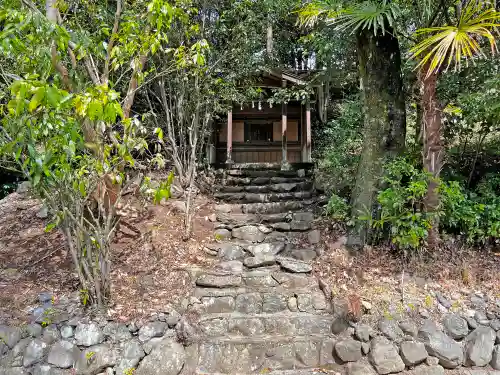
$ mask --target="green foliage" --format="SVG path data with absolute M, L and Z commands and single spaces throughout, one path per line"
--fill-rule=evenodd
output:
M 326 210 L 326 214 L 331 218 L 338 221 L 345 220 L 348 216 L 349 210 L 349 206 L 344 198 L 342 198 L 335 194 L 333 194 L 330 198 L 327 205 Z
M 377 198 L 379 209 L 375 218 L 369 213 L 359 219 L 368 220 L 375 231 L 375 235 L 380 239 L 388 236 L 392 243 L 403 249 L 413 249 L 423 246 L 432 222 L 431 217 L 437 213 L 427 213 L 423 211 L 423 201 L 426 194 L 430 176 L 416 168 L 405 159 L 397 159 L 386 165 L 386 170 L 382 184 L 387 187 L 380 191 Z
M 447 184 L 443 184 L 441 188 L 441 194 L 443 198 L 443 207 L 442 224 L 446 230 L 452 233 L 463 235 L 469 243 L 473 243 L 484 244 L 500 237 L 500 195 L 498 194 L 500 183 L 500 176 L 499 174 L 485 176 L 484 180 L 479 183 L 475 191 L 465 191 L 457 182 L 451 182 Z
M 411 49 L 412 56 L 422 58 L 417 67 L 425 66 L 428 63 L 427 75 L 440 71 L 445 65 L 447 70 L 453 61 L 456 69 L 463 59 L 471 59 L 477 55 L 484 55 L 480 44 L 477 39 L 484 38 L 489 42 L 492 52 L 496 52 L 496 43 L 494 35 L 494 31 L 500 25 L 496 22 L 500 19 L 500 13 L 495 10 L 494 5 L 488 2 L 478 1 L 468 1 L 459 16 L 457 25 L 450 25 L 418 29 L 416 35 L 429 35 Z
M 338 113 L 337 117 L 333 119 L 319 129 L 315 135 L 317 140 L 314 151 L 315 157 L 318 161 L 317 173 L 320 178 L 325 181 L 324 185 L 328 187 L 328 191 L 337 194 L 341 196 L 348 197 L 353 186 L 358 162 L 362 146 L 362 137 L 360 132 L 363 123 L 362 118 L 361 104 L 359 98 L 355 97 L 342 101 L 338 106 Z
M 347 31 L 354 33 L 360 30 L 371 30 L 376 36 L 379 32 L 384 34 L 387 27 L 394 27 L 395 22 L 400 15 L 400 10 L 397 3 L 386 0 L 377 1 L 373 0 L 358 2 L 345 1 L 343 5 L 341 1 L 335 2 L 320 0 L 316 0 L 304 6 L 300 12 L 300 20 L 305 25 L 311 26 L 320 19 L 324 19 L 326 23 L 335 26 L 336 30 Z
M 475 191 L 467 191 L 456 181 L 437 181 L 438 189 L 442 201 L 440 207 L 436 211 L 429 213 L 423 210 L 423 203 L 431 177 L 416 167 L 406 159 L 398 159 L 386 165 L 386 171 L 383 181 L 384 188 L 380 191 L 377 198 L 379 209 L 374 218 L 369 212 L 358 219 L 367 220 L 375 231 L 376 240 L 390 239 L 393 244 L 402 249 L 416 249 L 424 246 L 433 219 L 438 216 L 442 229 L 448 233 L 461 235 L 471 244 L 484 244 L 500 237 L 500 197 L 498 193 L 500 185 L 500 178 L 498 174 L 487 176 L 478 185 Z

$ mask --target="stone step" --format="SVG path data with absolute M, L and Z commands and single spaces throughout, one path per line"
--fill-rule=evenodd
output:
M 216 212 L 234 213 L 267 214 L 275 214 L 284 213 L 307 210 L 310 207 L 316 202 L 314 198 L 309 200 L 299 201 L 272 202 L 270 203 L 257 203 L 235 204 L 219 204 L 214 207 Z
M 257 203 L 265 203 L 285 201 L 304 200 L 311 199 L 313 196 L 313 191 L 300 191 L 296 192 L 276 193 L 261 194 L 257 193 L 240 192 L 238 193 L 224 193 L 220 192 L 214 194 L 214 198 L 227 202 Z
M 306 178 L 302 177 L 257 177 L 253 178 L 247 177 L 234 177 L 228 176 L 223 182 L 223 186 L 230 187 L 228 186 L 233 186 L 237 187 L 242 186 L 251 186 L 255 187 L 264 185 L 275 184 L 280 184 L 301 183 L 310 182 L 310 180 Z
M 256 170 L 250 169 L 229 169 L 225 171 L 226 175 L 236 177 L 248 177 L 252 178 L 259 177 L 265 177 L 269 178 L 276 177 L 280 177 L 291 178 L 298 177 L 302 178 L 306 176 L 305 170 L 272 170 L 254 169 Z
M 304 368 L 306 369 L 283 370 L 273 370 L 269 369 L 269 371 L 265 370 L 261 370 L 261 373 L 265 373 L 267 375 L 320 375 L 326 373 L 322 370 L 317 368 Z M 227 375 L 219 372 L 211 372 L 209 373 L 202 370 L 201 371 L 195 370 L 194 375 Z M 237 375 L 255 375 L 255 371 L 251 373 L 240 373 Z M 182 372 L 181 375 L 189 375 L 186 373 Z
M 310 211 L 300 211 L 294 213 L 290 212 L 286 213 L 272 214 L 243 214 L 218 212 L 216 215 L 217 222 L 224 224 L 232 228 L 245 225 L 259 225 L 263 224 L 274 229 L 287 231 L 294 230 L 306 230 L 310 228 L 314 218 L 314 214 Z
M 335 363 L 333 356 L 334 339 L 318 335 L 314 336 L 276 336 L 257 339 L 246 338 L 241 340 L 213 340 L 197 343 L 199 357 L 196 373 L 245 374 L 267 373 L 271 370 L 293 370 L 289 374 L 300 374 L 296 369 L 307 369 Z
M 253 274 L 253 279 L 250 283 L 246 283 L 242 282 L 239 286 L 222 288 L 204 287 L 199 286 L 194 290 L 194 294 L 197 298 L 210 297 L 236 297 L 239 295 L 245 295 L 253 293 L 271 293 L 292 296 L 305 293 L 320 292 L 318 281 L 315 277 L 305 274 L 295 274 L 278 271 L 270 272 L 271 278 L 278 283 L 270 282 L 267 275 L 259 275 Z M 249 278 L 252 274 L 247 274 Z
M 285 193 L 301 191 L 309 191 L 313 188 L 313 183 L 308 181 L 302 181 L 300 182 L 291 182 L 271 184 L 251 185 L 228 185 L 216 186 L 216 190 L 222 193 L 238 193 L 242 192 L 251 193 Z

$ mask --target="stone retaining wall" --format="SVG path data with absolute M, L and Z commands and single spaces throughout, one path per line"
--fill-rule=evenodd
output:
M 359 375 L 402 373 L 416 375 L 442 375 L 446 369 L 454 369 L 457 374 L 500 375 L 500 316 L 490 312 L 488 317 L 483 311 L 476 311 L 474 317 L 450 313 L 439 322 L 428 319 L 417 321 L 382 318 L 375 326 L 349 322 L 345 319 L 345 304 L 328 302 L 312 282 L 313 276 L 290 275 L 294 278 L 304 278 L 298 290 L 288 285 L 249 292 L 244 287 L 232 288 L 198 288 L 197 295 L 183 301 L 177 311 L 168 307 L 143 325 L 135 323 L 123 324 L 100 318 L 90 319 L 81 315 L 81 309 L 58 305 L 47 307 L 47 301 L 43 302 L 41 315 L 33 318 L 38 322 L 19 327 L 0 326 L 0 375 L 92 375 L 101 374 L 112 375 L 243 374 L 277 372 L 296 369 L 302 374 L 313 374 L 318 368 L 338 374 Z

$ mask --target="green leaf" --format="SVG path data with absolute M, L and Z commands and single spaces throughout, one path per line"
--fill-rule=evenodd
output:
M 60 102 L 61 98 L 61 96 L 58 89 L 50 85 L 47 89 L 46 96 L 48 105 L 53 108 L 57 108 Z
M 103 118 L 103 107 L 101 102 L 96 100 L 94 100 L 90 102 L 90 103 L 87 110 L 88 117 L 92 120 L 98 120 Z
M 44 98 L 45 94 L 45 88 L 43 87 L 39 87 L 36 91 L 31 100 L 28 106 L 28 108 L 29 112 L 33 112 L 42 102 Z

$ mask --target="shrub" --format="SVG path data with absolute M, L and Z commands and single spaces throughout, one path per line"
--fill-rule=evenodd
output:
M 388 164 L 381 184 L 387 187 L 380 191 L 377 197 L 378 211 L 375 218 L 370 214 L 363 215 L 360 220 L 368 220 L 373 230 L 373 239 L 380 240 L 387 237 L 397 246 L 404 249 L 417 248 L 423 245 L 430 229 L 432 214 L 423 212 L 423 198 L 425 197 L 430 176 L 415 167 L 405 159 L 397 159 Z
M 397 159 L 387 165 L 382 183 L 382 188 L 377 195 L 378 209 L 375 214 L 367 213 L 359 219 L 369 221 L 373 231 L 373 239 L 377 241 L 388 239 L 399 248 L 406 249 L 415 249 L 424 245 L 432 222 L 438 216 L 442 231 L 457 235 L 463 235 L 469 243 L 483 244 L 500 237 L 500 198 L 497 194 L 500 179 L 499 175 L 486 176 L 484 180 L 478 184 L 476 191 L 467 191 L 458 181 L 438 181 L 438 187 L 441 198 L 441 204 L 436 211 L 430 213 L 423 210 L 423 202 L 431 176 L 413 165 L 408 159 Z
M 339 113 L 338 117 L 330 121 L 319 130 L 315 137 L 318 141 L 315 145 L 315 157 L 317 160 L 317 173 L 327 191 L 344 196 L 348 196 L 354 183 L 360 152 L 362 145 L 362 139 L 360 131 L 363 122 L 362 117 L 361 103 L 358 97 L 354 97 L 346 100 L 339 104 L 338 109 Z
M 339 221 L 344 220 L 348 217 L 349 207 L 345 199 L 335 194 L 333 194 L 330 198 L 327 205 L 326 210 L 326 214 L 333 219 Z

